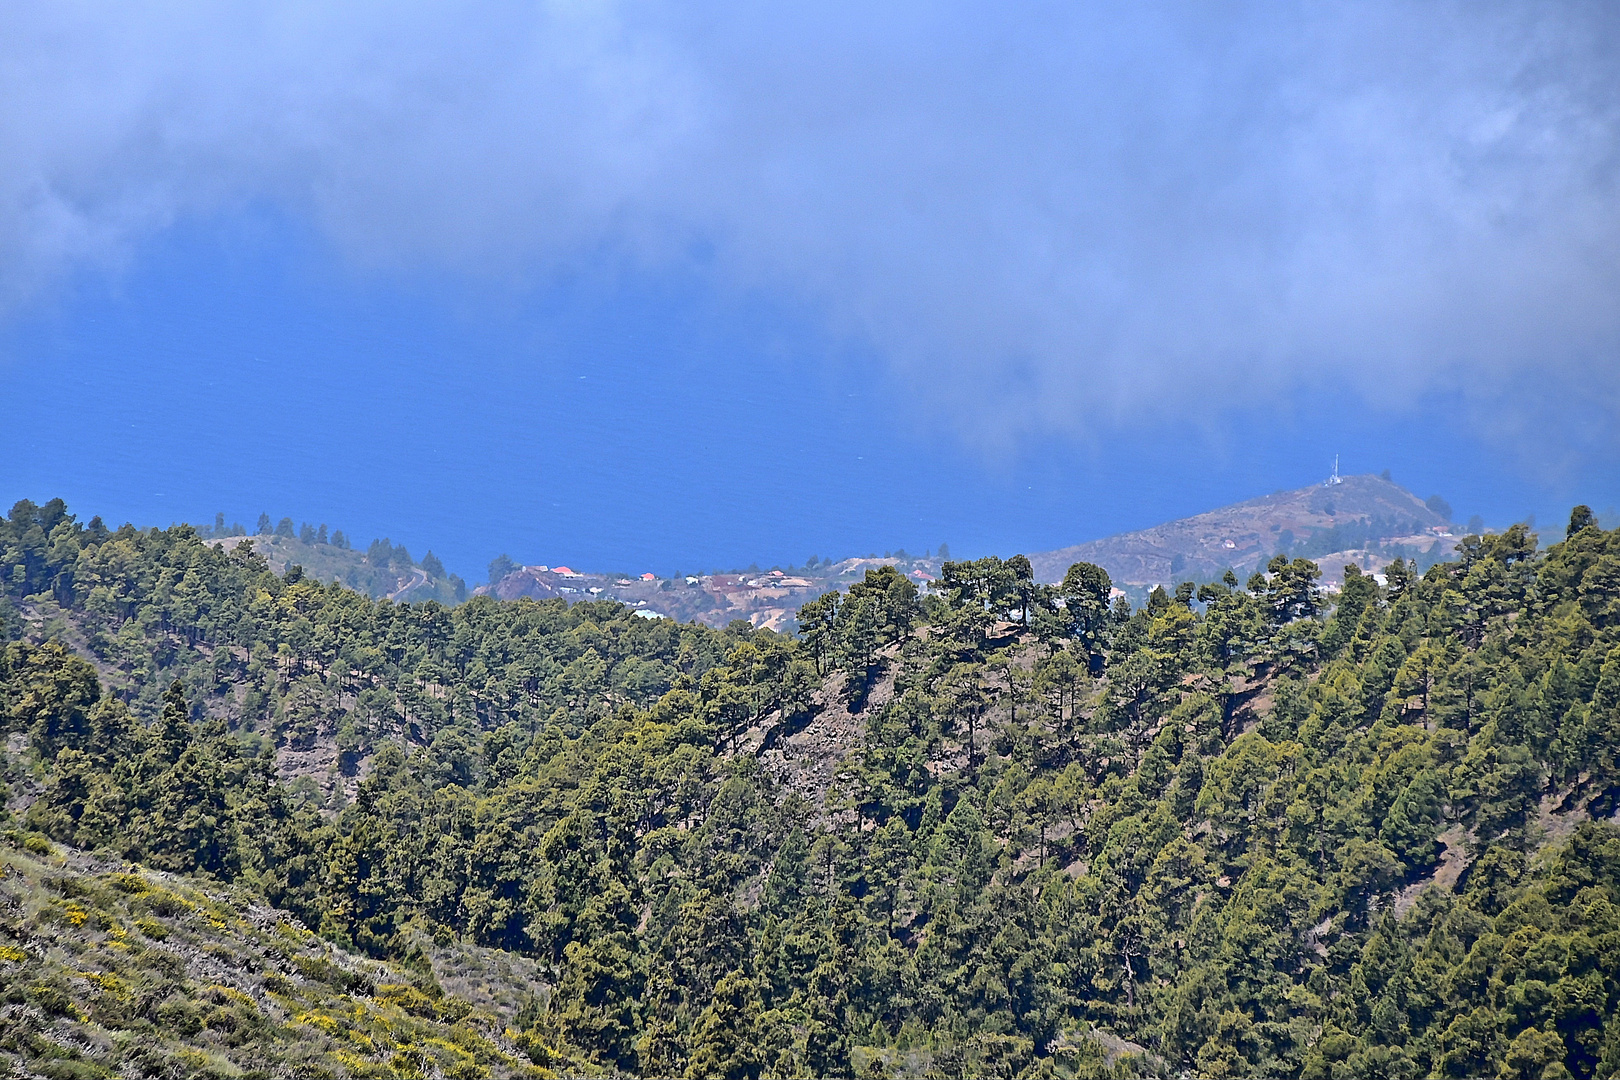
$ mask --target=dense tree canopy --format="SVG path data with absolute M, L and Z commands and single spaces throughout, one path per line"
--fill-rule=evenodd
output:
M 1454 562 L 1346 575 L 1343 591 L 1324 597 L 1314 563 L 1280 557 L 1249 580 L 1156 590 L 1140 610 L 1112 602 L 1106 573 L 1078 564 L 1056 588 L 1037 584 L 1022 557 L 949 563 L 928 596 L 889 569 L 804 608 L 799 638 L 638 618 L 612 602 L 387 603 L 203 544 L 193 531 L 82 526 L 58 503 L 19 503 L 0 531 L 8 645 L 0 662 L 3 724 L 27 743 L 7 775 L 25 828 L 164 869 L 240 883 L 347 947 L 398 959 L 420 933 L 536 957 L 552 982 L 522 1022 L 536 1061 L 662 1076 L 1006 1075 L 1596 1076 L 1620 1073 L 1620 836 L 1608 821 L 1620 800 L 1620 536 L 1577 512 L 1566 539 L 1544 551 L 1524 528 L 1462 540 Z M 849 715 L 860 738 L 820 748 L 842 760 L 821 785 L 772 767 L 768 747 L 816 737 L 816 718 Z M 328 773 L 307 774 L 322 747 L 333 752 Z

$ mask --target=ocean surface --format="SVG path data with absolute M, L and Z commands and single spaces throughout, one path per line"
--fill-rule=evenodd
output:
M 1590 458 L 1531 469 L 1510 439 L 1471 428 L 1462 402 L 1432 401 L 1395 413 L 1318 388 L 1257 388 L 1255 407 L 1190 425 L 1140 416 L 1112 424 L 1101 408 L 1070 431 L 991 448 L 971 444 L 881 359 L 826 333 L 812 311 L 789 311 L 755 296 L 722 297 L 694 280 L 619 271 L 590 280 L 557 278 L 490 287 L 351 269 L 289 230 L 247 218 L 235 228 L 175 231 L 134 255 L 127 270 L 68 282 L 0 322 L 0 499 L 65 497 L 77 514 L 145 525 L 212 521 L 217 510 L 251 528 L 260 512 L 343 529 L 359 544 L 386 535 L 419 557 L 430 549 L 474 584 L 492 556 L 610 571 L 692 572 L 948 545 L 955 556 L 1051 549 L 1324 478 L 1337 452 L 1345 473 L 1389 470 L 1421 496 L 1442 492 L 1458 513 L 1504 523 L 1535 513 L 1557 526 L 1573 500 L 1608 508 L 1620 501 L 1620 472 Z

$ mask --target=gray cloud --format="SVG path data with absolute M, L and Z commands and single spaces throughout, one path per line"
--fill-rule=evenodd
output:
M 1526 386 L 1574 390 L 1615 418 L 1620 366 L 1620 21 L 1611 4 L 1236 5 L 728 7 L 573 3 L 464 5 L 13 5 L 0 19 L 0 297 L 17 306 L 77 266 L 119 266 L 143 239 L 181 218 L 269 199 L 311 219 L 361 265 L 532 275 L 615 258 L 656 269 L 702 256 L 719 289 L 770 290 L 823 311 L 832 329 L 883 354 L 966 437 L 992 445 L 1046 430 L 1089 431 L 1154 410 L 1185 416 L 1300 385 L 1334 385 L 1399 408 L 1428 391 L 1464 387 L 1484 416 L 1511 412 Z

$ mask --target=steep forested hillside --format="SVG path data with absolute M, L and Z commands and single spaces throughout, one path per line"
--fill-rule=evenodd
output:
M 1591 1076 L 1620 1073 L 1620 832 L 1609 822 L 1620 791 L 1620 538 L 1577 511 L 1568 538 L 1542 552 L 1524 529 L 1462 540 L 1456 559 L 1418 574 L 1392 563 L 1384 587 L 1356 572 L 1328 609 L 1312 562 L 1276 559 L 1246 581 L 1157 591 L 1140 610 L 1110 604 L 1107 573 L 1081 563 L 1056 587 L 1039 586 L 1024 558 L 947 564 L 930 596 L 888 568 L 801 611 L 801 638 L 641 619 L 613 602 L 391 603 L 269 569 L 258 555 L 214 550 L 190 531 L 79 526 L 60 505 L 18 504 L 0 535 L 9 644 L 1 673 L 13 836 L 25 849 L 55 842 L 205 883 L 210 896 L 260 897 L 337 947 L 406 966 L 451 989 L 425 944 L 523 958 L 538 979 L 527 1005 L 469 1029 L 488 1049 L 413 1058 L 367 1019 L 393 1007 L 380 984 L 347 986 L 357 1019 L 330 1021 L 356 1075 L 499 1075 L 519 1067 L 664 1076 L 1014 1075 Z M 99 937 L 54 968 L 9 969 L 0 1058 L 43 1072 L 49 1046 L 74 1045 L 74 1068 L 113 1067 L 119 1031 L 147 1031 L 198 1057 L 250 1043 L 272 1062 L 300 1017 L 280 1002 L 247 1008 L 189 975 L 100 1019 L 97 987 L 137 978 L 153 960 L 113 955 Z M 0 910 L 0 935 L 33 940 L 51 901 Z M 298 772 L 299 754 L 326 745 L 335 753 L 328 784 Z M 84 923 L 51 914 L 54 935 L 91 934 L 88 904 Z M 97 901 L 120 928 L 136 909 Z

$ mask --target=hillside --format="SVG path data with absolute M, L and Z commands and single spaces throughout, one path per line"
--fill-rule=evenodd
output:
M 405 550 L 381 541 L 364 551 L 323 543 L 306 542 L 295 537 L 270 534 L 239 537 L 207 538 L 208 544 L 230 550 L 245 542 L 266 560 L 271 569 L 280 575 L 293 565 L 301 566 L 306 575 L 324 582 L 335 581 L 375 599 L 387 598 L 397 602 L 418 602 L 431 599 L 446 604 L 460 603 L 468 594 L 465 584 L 457 576 L 445 573 L 441 564 L 436 570 L 416 563 Z
M 495 1011 L 446 994 L 436 975 L 452 979 L 458 969 L 449 950 L 418 950 L 414 968 L 381 962 L 341 951 L 249 892 L 152 871 L 51 844 L 42 835 L 0 834 L 0 1069 L 5 1075 L 54 1077 L 171 1076 L 175 1077 L 412 1075 L 546 1077 L 554 1074 L 533 1064 L 553 1059 L 545 1045 L 515 1028 L 517 1010 Z
M 1072 562 L 1089 562 L 1104 567 L 1117 584 L 1141 586 L 1172 585 L 1183 580 L 1212 581 L 1230 567 L 1243 579 L 1280 552 L 1316 559 L 1334 582 L 1341 581 L 1343 563 L 1353 561 L 1366 571 L 1380 570 L 1395 557 L 1427 561 L 1447 556 L 1461 531 L 1403 487 L 1375 475 L 1344 476 L 1341 483 L 1280 492 L 1145 529 L 1029 556 L 1038 581 L 1058 582 Z
M 34 997 L 9 980 L 4 1054 L 107 1053 L 100 1031 L 57 1026 L 96 1018 L 104 974 L 130 984 L 176 971 L 140 938 L 141 899 L 116 887 L 125 863 L 197 909 L 199 964 L 246 956 L 242 985 L 263 1025 L 199 966 L 186 987 L 138 998 L 126 1030 L 174 1057 L 240 1040 L 238 1061 L 286 1062 L 301 1014 L 343 1009 L 376 1049 L 351 1075 L 501 1075 L 519 1047 L 559 1072 L 626 1076 L 1011 1077 L 1604 1077 L 1620 1067 L 1620 539 L 1577 507 L 1566 537 L 1544 548 L 1523 527 L 1462 541 L 1456 558 L 1418 574 L 1404 559 L 1327 597 L 1309 560 L 1274 564 L 1240 585 L 1155 591 L 1141 607 L 1111 601 L 1105 577 L 1082 565 L 1058 590 L 1038 586 L 1018 559 L 946 563 L 932 596 L 886 565 L 802 608 L 800 636 L 643 618 L 618 602 L 475 598 L 462 605 L 394 604 L 271 570 L 256 553 L 213 549 L 188 529 L 111 531 L 78 523 L 61 504 L 22 503 L 0 527 L 7 645 L 0 655 L 6 806 L 23 851 L 68 860 L 85 885 L 34 885 L 1 915 L 28 936 L 56 935 L 27 981 L 56 980 Z M 297 952 L 345 998 L 304 982 L 287 1004 L 253 997 L 254 964 L 276 959 L 231 913 L 310 927 Z M 330 789 L 285 768 L 297 746 L 341 749 Z M 407 1001 L 453 1032 L 404 1035 Z M 114 928 L 145 950 L 102 961 Z

